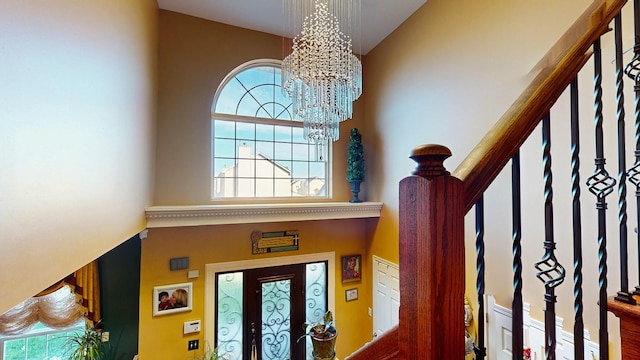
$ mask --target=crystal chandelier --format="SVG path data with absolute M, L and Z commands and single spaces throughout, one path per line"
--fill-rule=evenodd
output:
M 295 34 L 291 52 L 282 62 L 282 85 L 283 93 L 291 98 L 294 118 L 303 122 L 304 134 L 305 139 L 321 147 L 329 142 L 339 140 L 339 122 L 352 117 L 353 103 L 362 94 L 362 66 L 358 57 L 354 55 L 351 35 L 359 35 L 360 23 L 360 0 L 283 0 L 283 8 L 285 12 L 285 34 Z

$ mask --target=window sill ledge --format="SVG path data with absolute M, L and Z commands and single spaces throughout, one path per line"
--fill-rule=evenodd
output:
M 213 205 L 183 206 L 155 206 L 146 208 L 147 228 L 179 227 L 192 226 L 279 222 L 348 219 L 379 217 L 383 202 L 373 202 L 352 203 L 344 202 L 328 202 L 326 203 L 255 204 Z

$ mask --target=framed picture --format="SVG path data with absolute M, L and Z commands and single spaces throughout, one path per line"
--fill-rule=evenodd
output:
M 359 299 L 358 298 L 358 290 L 357 288 L 353 288 L 345 291 L 345 295 L 346 299 L 347 302 L 351 301 Z
M 155 286 L 153 289 L 153 296 L 152 300 L 153 310 L 153 316 L 162 315 L 192 310 L 192 282 L 184 283 L 160 286 Z
M 360 254 L 356 255 L 350 255 L 341 257 L 342 271 L 342 282 L 344 283 L 357 281 L 361 281 L 361 255 Z

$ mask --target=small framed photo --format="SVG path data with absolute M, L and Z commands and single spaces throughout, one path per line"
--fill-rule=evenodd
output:
M 345 295 L 346 299 L 347 302 L 351 301 L 359 299 L 358 298 L 358 290 L 357 288 L 353 288 L 345 291 Z
M 341 257 L 342 271 L 342 282 L 345 283 L 357 281 L 361 281 L 361 254 L 351 255 Z
M 168 314 L 187 311 L 192 311 L 192 306 L 193 296 L 192 291 L 193 287 L 191 282 L 168 285 L 158 286 L 153 287 L 153 316 L 163 315 Z

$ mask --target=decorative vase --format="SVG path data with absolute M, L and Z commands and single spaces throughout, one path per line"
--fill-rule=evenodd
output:
M 357 197 L 360 191 L 360 185 L 362 181 L 360 180 L 353 180 L 349 182 L 351 185 L 351 191 L 353 194 L 353 198 L 348 202 L 353 203 L 360 203 L 363 201 Z
M 337 330 L 333 327 L 328 331 L 332 336 L 325 338 L 321 338 L 311 337 L 313 348 L 313 356 L 314 360 L 331 360 L 335 359 L 335 344 L 337 336 Z

